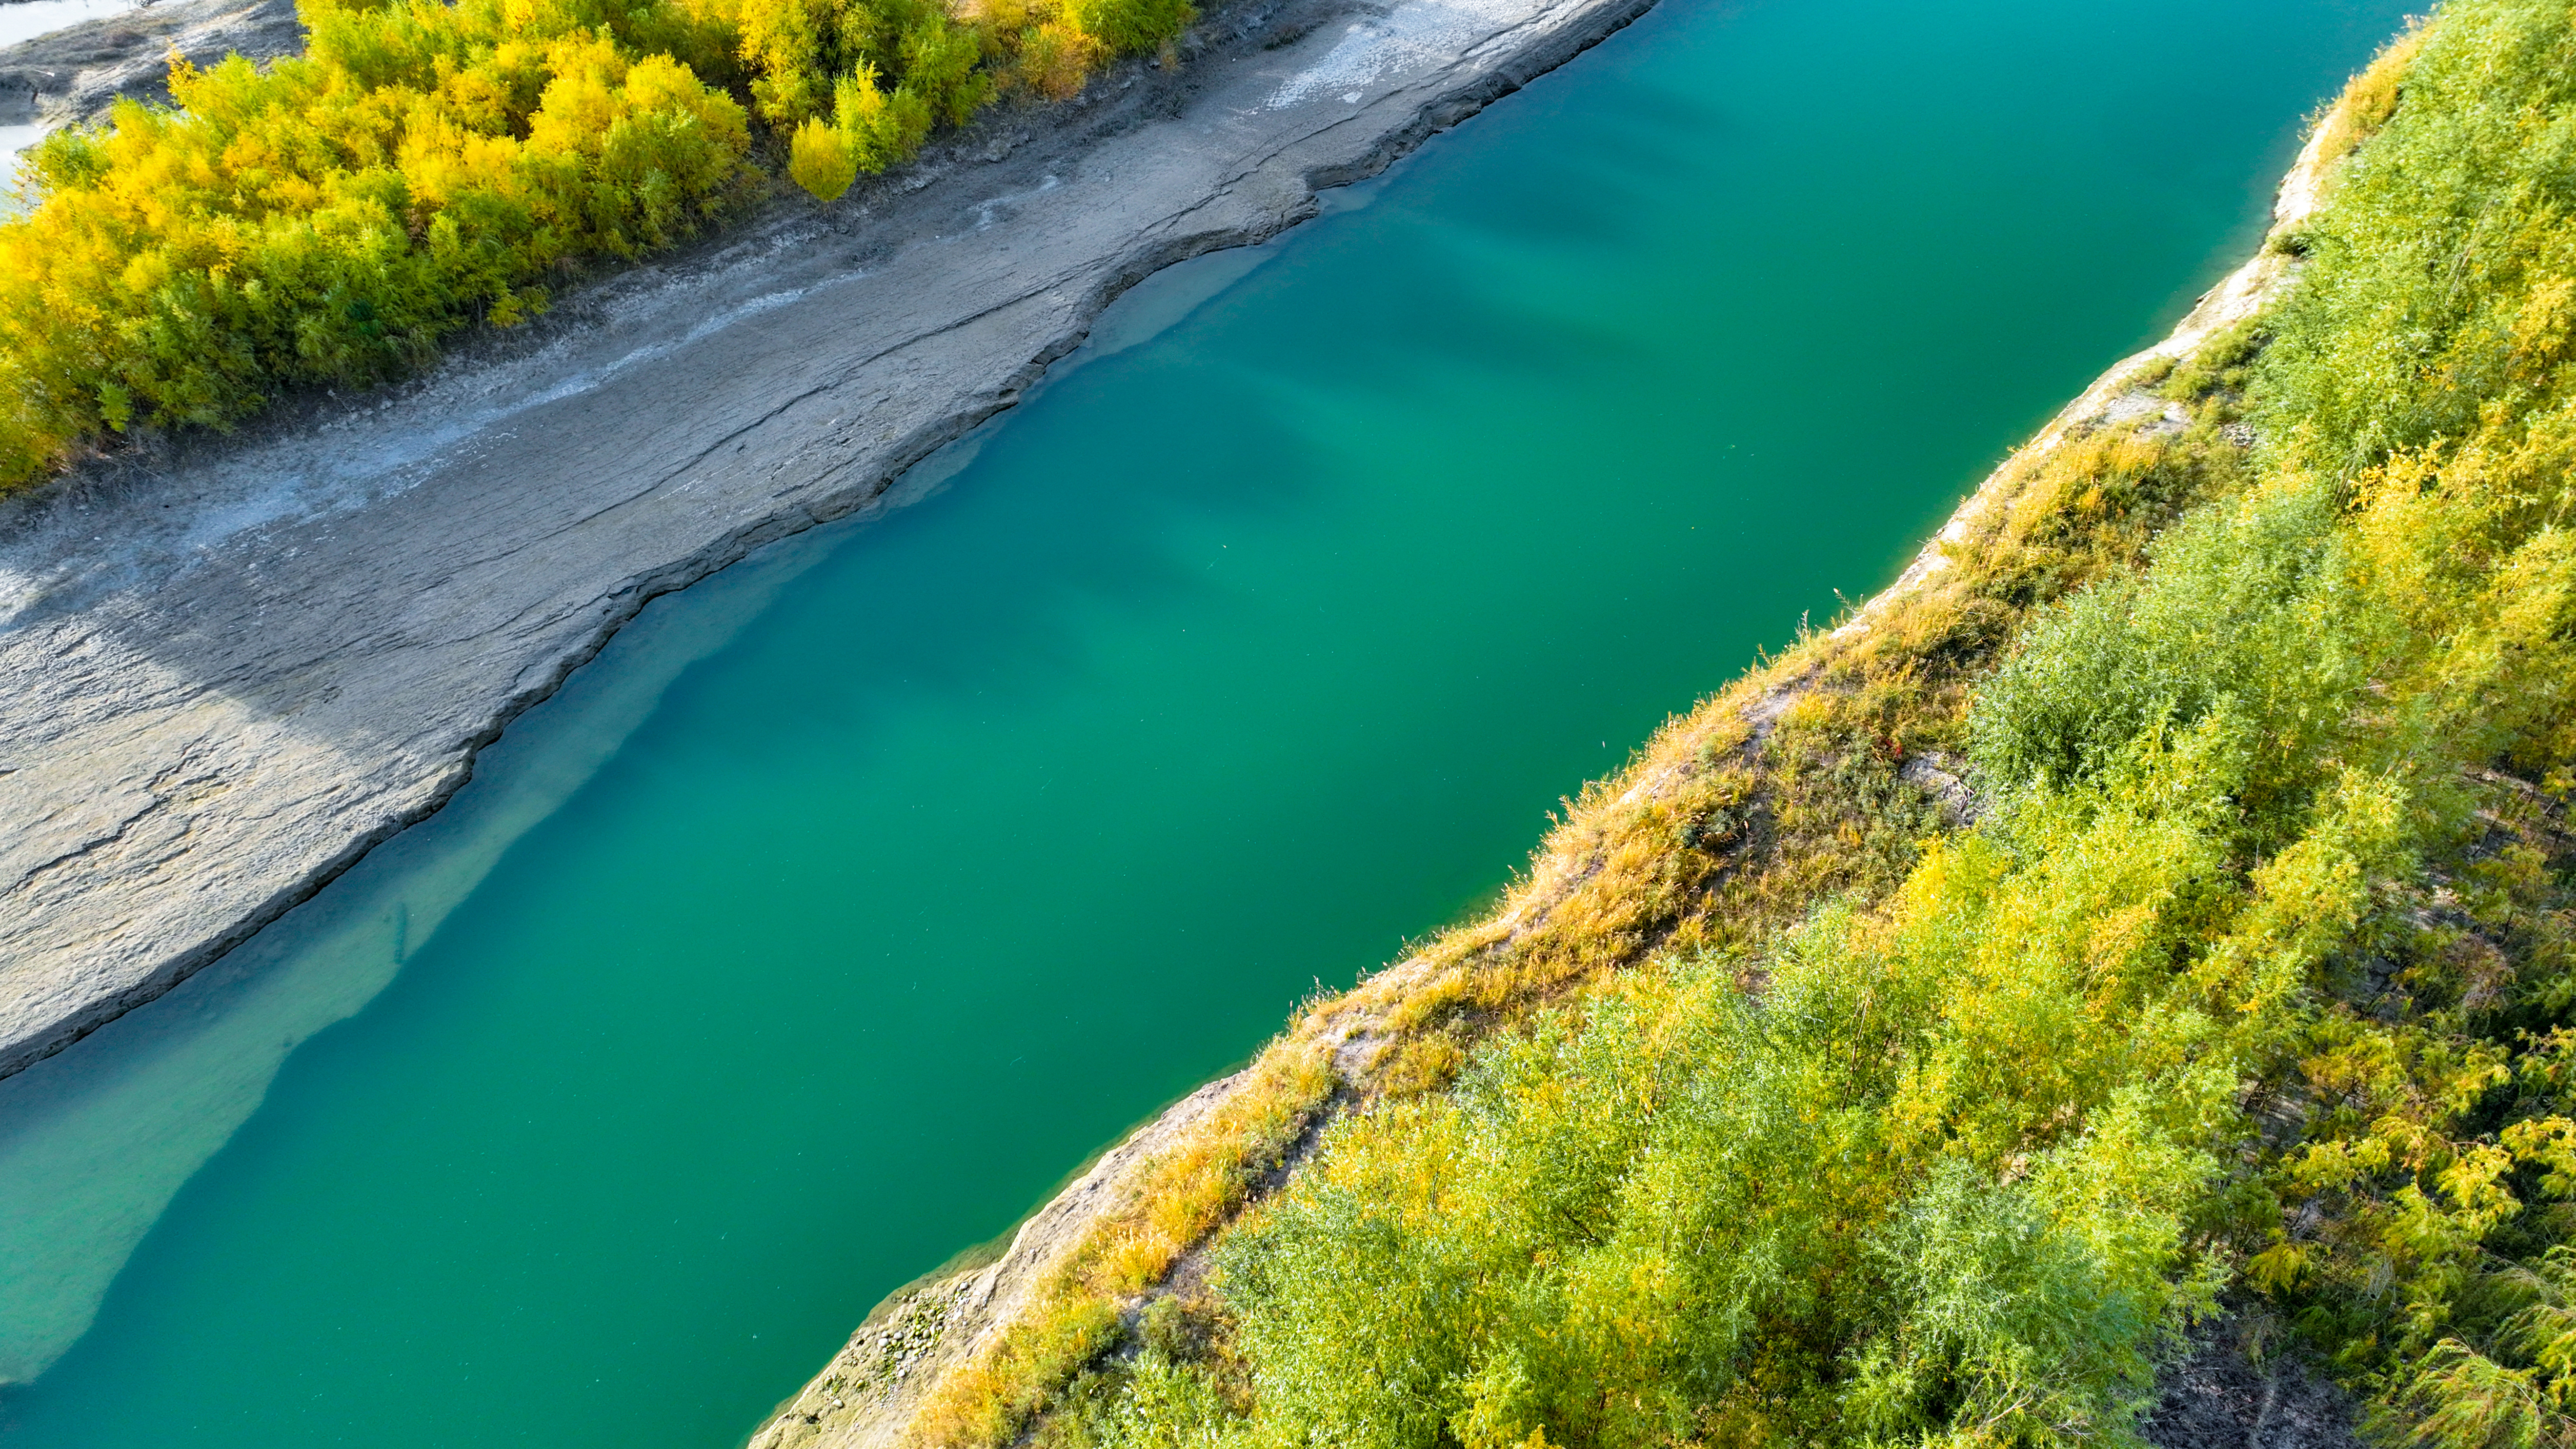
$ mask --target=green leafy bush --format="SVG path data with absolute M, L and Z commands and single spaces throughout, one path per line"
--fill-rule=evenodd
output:
M 1148 51 L 1177 34 L 1197 16 L 1189 0 L 1068 0 L 1068 17 L 1083 33 L 1096 37 L 1116 52 Z
M 2146 735 L 2091 780 L 2028 799 L 2009 825 L 1935 849 L 1883 910 L 1828 909 L 1772 953 L 1758 997 L 1717 961 L 1618 988 L 1482 1056 L 1452 1095 L 1386 1107 L 1337 1127 L 1318 1166 L 1225 1247 L 1221 1283 L 1257 1408 L 1242 1428 L 1254 1441 L 1370 1445 L 1733 1442 L 2123 1442 L 2152 1395 L 2154 1369 L 2225 1276 L 2208 1202 L 2233 1141 L 2240 1079 L 2281 1048 L 2302 983 L 2361 919 L 2360 881 L 2397 865 L 2401 802 L 2378 783 L 2345 779 L 2313 801 L 2300 839 L 2262 870 L 2230 869 L 2231 795 L 2252 762 L 2241 724 L 2213 714 L 2185 737 Z
M 2152 578 L 2114 578 L 2037 622 L 2020 650 L 1982 690 L 1970 731 L 1974 749 L 1990 780 L 2006 788 L 2031 782 L 2055 788 L 2100 772 L 2153 730 L 2183 731 L 2221 712 L 2239 720 L 2258 750 L 2239 805 L 2276 831 L 2294 827 L 2299 801 L 2314 788 L 2329 740 L 2346 731 L 2365 668 L 2341 613 L 2354 603 L 2335 544 L 2336 503 L 2325 489 L 2270 493 L 2193 517 L 2160 542 Z

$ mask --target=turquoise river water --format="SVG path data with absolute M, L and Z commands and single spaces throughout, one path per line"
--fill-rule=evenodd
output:
M 1016 1221 L 1092 1150 L 1252 1051 L 1307 991 L 1344 984 L 1493 892 L 1542 834 L 1550 807 L 1813 614 L 1878 587 L 1999 455 L 2112 360 L 2158 334 L 2250 245 L 2301 118 L 2398 25 L 2404 0 L 1740 0 L 1670 0 L 1634 27 L 1447 137 L 1272 247 L 1194 263 L 1148 286 L 1033 400 L 907 483 L 908 506 L 812 533 L 653 608 L 560 695 L 515 725 L 456 803 L 183 990 L 0 1088 L 0 1445 L 64 1449 L 488 1446 L 727 1449 L 823 1361 L 880 1295 Z

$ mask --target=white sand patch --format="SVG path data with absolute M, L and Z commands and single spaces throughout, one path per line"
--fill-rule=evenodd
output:
M 0 46 L 12 45 L 86 21 L 140 8 L 133 0 L 17 0 L 13 3 L 0 4 Z
M 1280 85 L 1266 102 L 1271 110 L 1295 106 L 1319 96 L 1338 94 L 1345 103 L 1356 103 L 1356 88 L 1454 61 L 1472 47 L 1493 38 L 1495 32 L 1535 16 L 1542 7 L 1523 0 L 1411 0 L 1383 18 L 1354 23 L 1323 61 Z

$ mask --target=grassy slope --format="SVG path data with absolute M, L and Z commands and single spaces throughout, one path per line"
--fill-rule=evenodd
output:
M 1809 639 L 1665 728 L 1621 778 L 1587 789 L 1503 907 L 1342 998 L 1310 1007 L 1262 1057 L 1222 1120 L 1173 1153 L 1064 1265 L 1036 1309 L 943 1384 L 913 1436 L 923 1443 L 1067 1442 L 1636 1443 L 1802 1438 L 2125 1439 L 2174 1329 L 2234 1283 L 2260 1329 L 2294 1331 L 2380 1406 L 2388 1432 L 2459 1446 L 2568 1437 L 2576 1124 L 2569 1119 L 2563 792 L 2568 788 L 2570 348 L 2568 14 L 2548 5 L 2472 0 L 2392 49 L 2321 124 L 2325 157 L 2360 148 L 2292 246 L 2313 256 L 2293 300 L 2163 377 L 2144 372 L 2185 424 L 2081 426 L 2008 464 L 1934 573 L 1849 628 Z M 1975 831 L 1951 829 L 1919 763 L 1970 771 L 2003 806 Z M 1291 1159 L 1286 1188 L 1243 1212 Z

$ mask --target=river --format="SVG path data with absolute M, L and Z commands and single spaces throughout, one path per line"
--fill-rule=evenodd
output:
M 1344 984 L 1497 890 L 1558 801 L 1798 625 L 1882 584 L 1985 469 L 2114 358 L 2154 338 L 2251 245 L 2299 123 L 2400 21 L 2398 2 L 2198 0 L 2081 7 L 2045 0 L 1668 0 L 1658 11 L 1265 248 L 1192 262 L 1141 289 L 1027 404 L 915 473 L 898 508 L 812 532 L 650 609 L 555 699 L 517 722 L 455 803 L 189 985 L 0 1088 L 0 1445 L 76 1449 L 484 1446 L 725 1449 L 821 1363 L 880 1295 L 1012 1223 L 1121 1129 L 1252 1052 L 1303 994 Z

